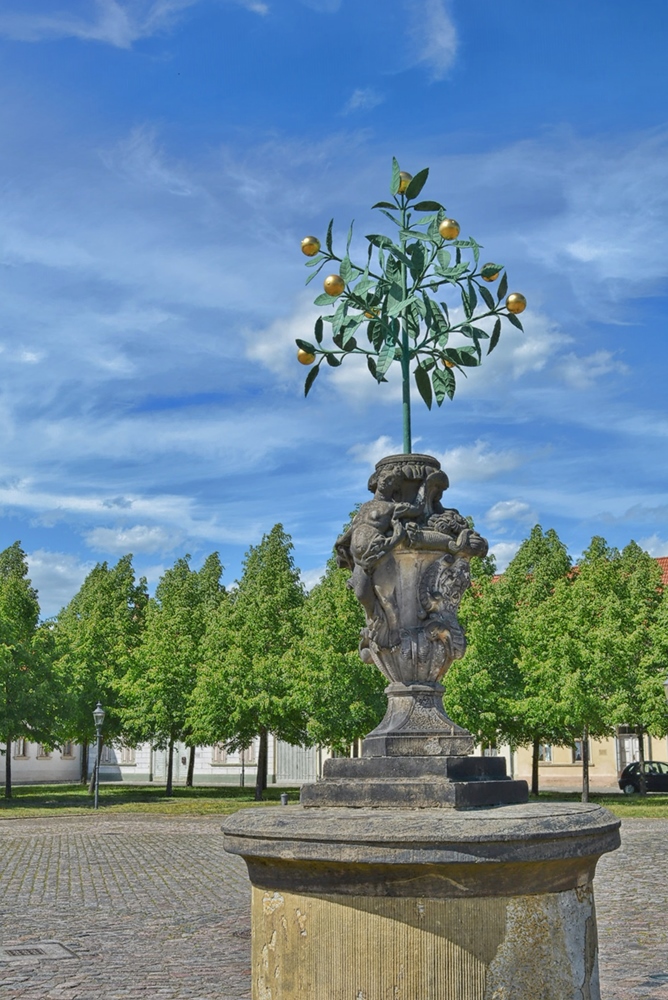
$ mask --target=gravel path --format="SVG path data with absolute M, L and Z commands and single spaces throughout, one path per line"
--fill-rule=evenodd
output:
M 219 818 L 87 817 L 0 821 L 0 891 L 2 928 L 0 936 L 0 1000 L 247 1000 L 250 995 L 249 885 L 242 861 L 223 852 Z M 602 859 L 596 881 L 603 1000 L 668 1000 L 668 821 L 658 820 L 628 820 L 623 823 L 623 849 Z M 67 948 L 62 957 L 12 956 L 10 950 L 52 940 Z

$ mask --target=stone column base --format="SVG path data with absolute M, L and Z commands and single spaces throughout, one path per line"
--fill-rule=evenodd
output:
M 579 888 L 552 894 L 454 899 L 404 898 L 297 894 L 253 888 L 252 937 L 253 1000 L 594 1000 L 599 997 L 596 926 L 591 882 Z
M 402 810 L 282 807 L 239 811 L 225 821 L 225 848 L 246 858 L 253 889 L 252 1000 L 599 1000 L 596 925 L 592 881 L 598 856 L 619 846 L 619 821 L 601 807 L 563 803 L 529 804 L 459 811 L 439 809 Z

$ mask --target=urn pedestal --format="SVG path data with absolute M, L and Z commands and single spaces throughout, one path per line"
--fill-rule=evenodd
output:
M 486 555 L 487 543 L 458 512 L 440 504 L 449 480 L 436 460 L 426 455 L 398 455 L 380 461 L 368 484 L 374 498 L 359 509 L 349 530 L 335 544 L 340 564 L 351 569 L 350 585 L 365 609 L 366 625 L 360 636 L 361 659 L 380 668 L 387 680 L 388 709 L 380 725 L 363 741 L 362 758 L 326 760 L 321 781 L 303 786 L 300 806 L 240 811 L 224 823 L 225 847 L 245 858 L 252 884 L 252 1000 L 599 1000 L 596 924 L 592 885 L 597 858 L 619 846 L 619 821 L 597 805 L 529 804 L 527 783 L 507 777 L 503 757 L 471 757 L 475 739 L 443 712 L 441 680 L 454 660 L 464 655 L 467 642 L 456 616 L 461 597 L 470 584 L 469 561 Z
M 225 821 L 225 849 L 245 857 L 252 885 L 252 1000 L 599 1000 L 596 923 L 592 881 L 598 856 L 619 846 L 619 821 L 598 806 L 555 803 L 484 808 L 461 812 L 454 809 L 374 809 L 281 807 L 241 811 Z

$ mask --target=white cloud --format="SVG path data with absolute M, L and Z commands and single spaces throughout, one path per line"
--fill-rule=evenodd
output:
M 458 485 L 462 482 L 471 481 L 479 482 L 492 479 L 503 473 L 511 471 L 529 460 L 529 456 L 511 450 L 493 451 L 488 443 L 483 440 L 477 440 L 474 444 L 458 446 L 441 453 L 435 454 L 449 478 L 452 485 Z
M 28 4 L 24 1 L 24 8 L 0 13 L 0 35 L 17 41 L 36 42 L 61 38 L 73 38 L 83 41 L 94 41 L 129 50 L 136 41 L 171 30 L 186 10 L 196 5 L 201 0 L 107 0 L 71 0 L 69 9 L 53 11 L 52 0 L 48 2 L 47 13 L 39 13 L 40 0 L 32 0 L 33 10 L 25 10 Z M 269 6 L 261 0 L 231 0 L 258 15 L 268 14 Z
M 520 500 L 515 499 L 507 501 L 499 501 L 490 508 L 485 515 L 486 520 L 490 521 L 497 528 L 506 521 L 511 521 L 526 524 L 534 524 L 538 519 L 536 512 L 530 505 Z
M 413 41 L 415 62 L 427 67 L 433 80 L 443 80 L 453 65 L 457 54 L 458 44 L 457 32 L 446 0 L 408 0 L 412 17 L 411 33 Z
M 90 562 L 81 562 L 74 556 L 69 554 L 38 549 L 27 555 L 30 579 L 38 591 L 42 618 L 51 617 L 67 604 L 78 590 L 94 564 Z
M 658 534 L 654 533 L 653 535 L 638 540 L 639 546 L 655 558 L 668 556 L 668 540 L 661 539 Z
M 382 435 L 372 442 L 355 444 L 347 452 L 354 457 L 355 462 L 360 462 L 375 468 L 376 463 L 386 456 L 400 453 L 402 449 L 400 444 L 394 442 L 388 435 Z
M 519 541 L 501 541 L 490 546 L 490 553 L 496 558 L 496 568 L 499 573 L 503 572 L 507 567 L 509 563 L 517 552 L 521 544 Z
M 181 174 L 177 167 L 167 165 L 165 151 L 160 147 L 156 127 L 143 125 L 133 128 L 128 136 L 117 143 L 115 147 L 101 153 L 102 160 L 107 167 L 143 185 L 166 189 L 169 193 L 181 196 L 190 196 L 198 192 L 195 184 L 185 171 Z
M 324 575 L 326 570 L 326 566 L 321 566 L 310 570 L 300 572 L 301 580 L 306 590 L 309 591 L 317 584 L 318 584 Z
M 610 373 L 625 374 L 630 370 L 627 365 L 617 360 L 612 353 L 606 350 L 600 350 L 588 356 L 578 356 L 571 352 L 559 359 L 558 371 L 562 378 L 575 389 L 589 389 L 598 378 Z
M 359 111 L 368 111 L 380 105 L 386 99 L 373 88 L 359 88 L 354 90 L 351 96 L 344 106 L 341 113 L 347 115 Z
M 97 41 L 121 48 L 129 48 L 139 39 L 171 28 L 181 13 L 199 0 L 139 0 L 123 3 L 118 0 L 95 0 L 94 4 L 86 3 L 76 3 L 73 10 L 57 11 L 43 14 L 27 11 L 6 11 L 0 14 L 0 34 L 15 40 L 33 42 L 58 38 L 74 38 L 84 41 Z
M 168 552 L 181 545 L 184 540 L 183 534 L 176 532 L 171 532 L 160 526 L 135 525 L 127 528 L 115 528 L 97 527 L 85 533 L 85 539 L 90 548 L 98 551 L 118 554 L 133 553 L 141 553 L 150 554 Z

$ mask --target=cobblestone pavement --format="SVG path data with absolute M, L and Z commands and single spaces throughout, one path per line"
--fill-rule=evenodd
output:
M 38 960 L 33 957 L 0 962 L 0 1000 L 246 1000 L 250 995 L 249 940 L 249 886 L 243 862 L 223 852 L 219 818 L 92 817 L 0 822 L 0 895 L 2 914 L 1 947 L 36 946 L 39 941 L 59 941 L 76 957 Z M 596 882 L 601 958 L 602 997 L 606 1000 L 668 1000 L 668 820 L 628 820 L 623 825 L 623 849 L 601 860 Z

